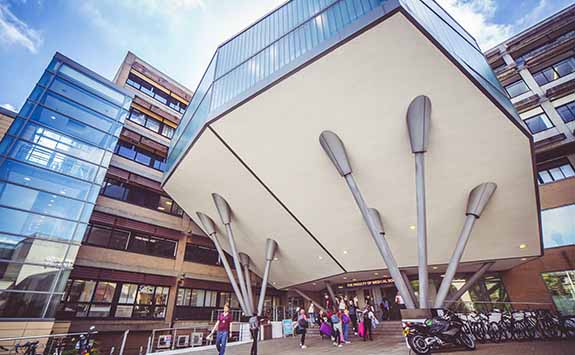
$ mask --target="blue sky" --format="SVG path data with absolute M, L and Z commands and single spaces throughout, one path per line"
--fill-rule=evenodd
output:
M 54 53 L 58 51 L 106 77 L 112 79 L 125 54 L 129 50 L 191 89 L 195 88 L 217 45 L 283 2 L 285 0 L 0 0 L 0 106 L 16 110 L 20 108 Z M 488 49 L 514 34 L 573 3 L 573 0 L 436 0 L 477 39 L 483 48 Z

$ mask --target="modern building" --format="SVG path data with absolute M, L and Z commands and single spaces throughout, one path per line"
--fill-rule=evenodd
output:
M 454 259 L 457 273 L 451 292 L 474 285 L 462 299 L 507 301 L 507 295 L 501 281 L 502 273 L 541 255 L 538 188 L 532 159 L 533 137 L 524 125 L 474 39 L 433 0 L 376 1 L 292 1 L 285 3 L 218 47 L 172 140 L 162 187 L 206 233 L 219 239 L 224 249 L 233 253 L 234 246 L 224 239 L 231 225 L 237 250 L 250 255 L 256 275 L 268 275 L 270 283 L 281 290 L 296 291 L 316 297 L 327 289 L 364 299 L 368 296 L 378 304 L 382 297 L 393 298 L 398 291 L 415 306 L 417 301 L 408 286 L 419 292 L 418 274 L 429 274 L 429 288 L 423 287 L 422 301 L 434 305 L 450 261 Z M 416 182 L 416 169 L 406 117 L 412 104 L 414 114 L 428 112 L 431 104 L 431 119 L 425 163 L 427 218 L 419 219 Z M 498 186 L 480 219 L 476 222 L 459 265 L 452 256 L 462 227 L 465 233 L 475 213 L 465 208 L 472 188 L 491 181 Z M 427 268 L 419 268 L 418 241 L 427 228 Z M 214 192 L 225 199 L 231 208 L 231 224 L 222 213 L 221 202 L 214 204 Z M 269 239 L 277 242 L 277 253 L 270 259 Z M 340 162 L 347 155 L 350 164 Z
M 53 329 L 55 314 L 90 218 L 131 102 L 132 94 L 60 54 L 56 54 L 0 142 L 0 236 L 1 240 L 0 267 L 1 284 L 0 303 L 0 337 L 20 335 L 34 335 L 45 334 Z
M 0 141 L 10 126 L 17 114 L 17 113 L 14 112 L 4 108 L 0 107 Z
M 432 307 L 445 279 L 450 279 L 449 262 L 456 268 L 446 296 L 461 308 L 479 307 L 483 302 L 537 303 L 571 313 L 574 303 L 575 237 L 575 153 L 574 6 L 527 30 L 483 55 L 473 37 L 432 0 L 290 0 L 220 45 L 194 93 L 129 51 L 112 82 L 57 53 L 24 106 L 15 118 L 0 144 L 0 337 L 78 331 L 97 326 L 99 351 L 106 352 L 120 345 L 123 333 L 129 329 L 125 353 L 135 354 L 145 347 L 153 329 L 207 325 L 228 301 L 238 316 L 241 309 L 258 310 L 274 318 L 288 317 L 310 297 L 319 303 L 326 292 L 371 301 L 392 300 L 398 292 L 417 306 L 422 297 Z M 426 149 L 415 151 L 406 117 L 430 112 Z M 418 240 L 427 231 L 427 268 L 419 268 Z M 451 256 L 462 232 L 471 231 L 460 262 Z M 421 220 L 421 191 L 416 176 L 423 177 L 427 209 Z M 427 269 L 429 286 L 420 298 L 419 275 Z M 477 190 L 486 209 L 477 211 Z
M 504 282 L 511 301 L 518 302 L 534 302 L 549 305 L 564 314 L 575 314 L 575 209 L 575 6 L 573 5 L 516 35 L 486 53 L 487 58 L 520 115 L 522 124 L 529 130 L 533 137 L 540 196 L 544 253 L 542 257 L 512 269 L 504 274 Z

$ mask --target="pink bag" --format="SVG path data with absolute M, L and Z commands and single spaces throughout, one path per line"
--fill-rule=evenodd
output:
M 364 335 L 364 322 L 359 322 L 358 325 L 358 336 L 363 337 Z

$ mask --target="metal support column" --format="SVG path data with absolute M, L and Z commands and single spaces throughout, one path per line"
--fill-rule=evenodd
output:
M 319 303 L 314 300 L 309 296 L 302 291 L 296 288 L 291 288 L 291 290 L 293 290 L 297 293 L 303 298 L 310 302 L 322 312 L 324 312 L 326 311 L 324 307 Z
M 407 122 L 412 152 L 415 156 L 416 186 L 417 224 L 418 256 L 419 303 L 420 308 L 427 308 L 428 288 L 427 251 L 426 199 L 425 190 L 424 157 L 424 153 L 426 152 L 429 139 L 429 133 L 431 109 L 431 101 L 427 96 L 421 95 L 412 100 L 408 108 L 407 117 Z
M 237 297 L 243 312 L 247 315 L 250 313 L 244 302 L 243 298 L 232 271 L 230 267 L 225 254 L 218 240 L 214 222 L 209 216 L 205 214 L 200 212 L 196 212 L 199 218 L 204 230 L 209 237 L 213 241 L 221 260 L 228 278 Z
M 258 304 L 258 315 L 261 316 L 263 309 L 269 276 L 271 266 L 271 262 L 273 261 L 277 247 L 277 242 L 271 239 L 267 239 L 266 244 L 266 251 L 265 256 L 266 260 L 260 293 L 260 296 Z
M 472 231 L 475 221 L 480 218 L 481 214 L 497 187 L 495 183 L 482 183 L 475 187 L 470 193 L 466 210 L 466 216 L 464 224 L 459 236 L 456 246 L 450 260 L 444 277 L 439 288 L 434 305 L 435 308 L 441 308 L 446 298 L 453 279 Z
M 247 302 L 251 305 L 251 309 L 253 310 L 255 306 L 254 304 L 254 300 L 251 281 L 250 270 L 250 258 L 247 254 L 239 252 L 238 256 L 241 264 L 244 269 L 244 274 L 246 283 L 247 295 Z
M 380 232 L 375 227 L 363 197 L 354 179 L 345 148 L 339 137 L 334 133 L 330 131 L 323 131 L 320 135 L 319 141 L 322 147 L 334 165 L 340 175 L 344 177 L 368 228 L 393 278 L 398 291 L 405 301 L 407 308 L 415 308 L 414 303 L 402 278 L 394 258 L 387 242 L 383 236 L 383 227 Z M 378 224 L 382 225 L 380 219 Z
M 247 308 L 248 314 L 251 315 L 253 310 L 248 298 L 248 294 L 241 265 L 239 259 L 232 228 L 231 227 L 231 210 L 226 200 L 221 196 L 215 193 L 212 193 L 212 197 L 222 223 L 225 227 L 228 238 L 228 241 L 231 249 L 231 253 L 234 263 L 242 297 Z
M 445 301 L 445 306 L 449 306 L 450 304 L 459 300 L 462 295 L 466 292 L 473 286 L 474 286 L 477 281 L 482 278 L 482 277 L 494 263 L 490 262 L 488 263 L 484 263 L 467 281 L 453 296 L 450 300 Z
M 405 271 L 400 271 L 402 278 L 403 278 L 406 285 L 413 300 L 416 301 L 417 299 L 413 288 Z
M 329 281 L 325 281 L 325 284 L 329 294 L 335 307 L 337 308 L 338 306 L 336 303 L 336 297 L 330 282 Z

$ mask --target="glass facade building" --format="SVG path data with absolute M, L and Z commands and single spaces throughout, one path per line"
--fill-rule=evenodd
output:
M 291 0 L 218 47 L 172 139 L 167 163 L 166 178 L 207 123 L 246 98 L 359 32 L 365 28 L 397 10 L 407 13 L 444 48 L 468 75 L 472 77 L 498 104 L 512 116 L 518 118 L 514 108 L 475 40 L 433 0 Z
M 29 97 L 0 144 L 0 317 L 22 319 L 53 318 L 55 305 L 59 302 L 107 170 L 131 102 L 131 94 L 60 54 L 56 54 Z

